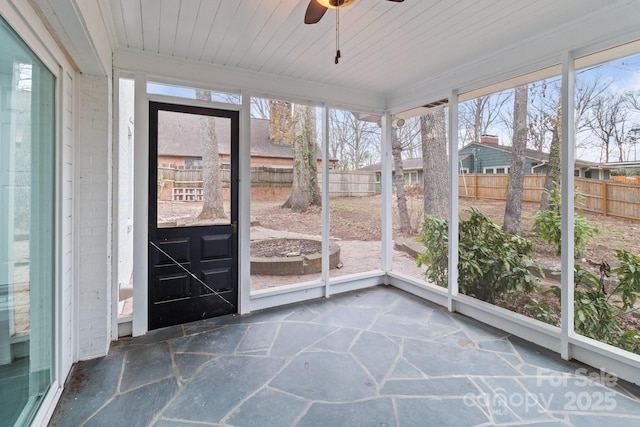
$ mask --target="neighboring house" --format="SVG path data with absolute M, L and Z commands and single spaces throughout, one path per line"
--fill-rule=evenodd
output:
M 464 173 L 495 174 L 509 174 L 512 152 L 510 146 L 499 145 L 498 137 L 483 135 L 480 142 L 470 143 L 459 150 L 458 154 L 459 172 Z M 575 176 L 583 178 L 606 180 L 610 179 L 610 171 L 616 167 L 608 165 L 591 162 L 578 159 L 575 163 Z M 527 148 L 525 152 L 524 174 L 546 174 L 550 154 Z M 405 180 L 405 185 L 422 184 L 422 158 L 403 159 L 403 169 Z M 359 169 L 365 171 L 374 171 L 376 175 L 376 181 L 380 183 L 381 163 L 376 163 Z
M 509 173 L 512 154 L 512 147 L 499 144 L 498 136 L 483 135 L 480 142 L 470 143 L 459 150 L 459 169 L 461 173 L 501 174 Z M 575 176 L 584 178 L 597 179 L 610 179 L 610 167 L 597 163 L 576 159 L 575 164 Z M 525 152 L 524 174 L 546 174 L 550 154 L 527 148 Z
M 405 184 L 405 186 L 417 184 L 422 185 L 422 168 L 423 162 L 422 158 L 413 158 L 409 159 L 403 159 L 403 169 Z M 380 162 L 363 167 L 358 170 L 362 171 L 375 172 L 377 184 L 381 182 L 381 163 Z M 393 174 L 395 178 L 395 164 L 393 164 Z
M 202 166 L 200 132 L 199 124 L 197 115 L 193 115 L 164 112 L 163 120 L 159 121 L 158 138 L 158 164 L 188 168 Z M 251 167 L 260 167 L 289 168 L 293 166 L 292 146 L 273 143 L 269 135 L 269 120 L 252 118 L 251 123 Z M 230 163 L 230 136 L 229 120 L 220 117 L 214 118 L 219 154 L 220 163 L 224 165 Z M 318 169 L 321 169 L 321 153 L 318 149 L 317 162 Z M 329 160 L 330 169 L 335 165 L 336 160 Z

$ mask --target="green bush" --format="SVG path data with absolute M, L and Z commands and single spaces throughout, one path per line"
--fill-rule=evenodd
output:
M 530 312 L 531 317 L 542 322 L 556 326 L 559 326 L 559 317 L 557 313 L 559 312 L 559 306 L 552 302 L 551 304 L 545 299 L 529 295 L 527 303 L 523 306 Z M 555 294 L 552 288 L 542 292 L 543 295 L 551 294 Z
M 540 269 L 530 255 L 533 249 L 532 243 L 524 237 L 511 235 L 476 209 L 472 209 L 469 219 L 460 221 L 459 226 L 459 251 L 458 278 L 459 292 L 493 304 L 499 299 L 518 299 L 522 294 L 538 291 L 540 284 L 539 280 L 532 274 L 531 269 Z M 425 275 L 426 279 L 440 286 L 446 287 L 448 278 L 447 264 L 448 260 L 448 222 L 434 217 L 427 217 L 423 225 L 423 231 L 418 240 L 425 245 L 425 252 L 417 257 L 417 264 L 426 266 Z
M 417 255 L 416 260 L 418 266 L 425 265 L 426 269 L 424 274 L 426 279 L 430 282 L 442 287 L 447 287 L 448 283 L 448 221 L 443 220 L 436 216 L 427 216 L 423 223 L 422 233 L 417 238 L 418 242 L 423 244 L 426 249 L 423 253 Z
M 562 222 L 560 210 L 560 196 L 559 191 L 555 190 L 551 192 L 550 202 L 551 200 L 551 210 L 538 211 L 535 215 L 533 228 L 537 231 L 539 236 L 547 243 L 554 245 L 558 256 L 561 252 Z M 597 230 L 584 216 L 575 213 L 574 218 L 574 249 L 576 257 L 585 251 L 587 243 L 592 239 Z
M 618 280 L 618 285 L 609 293 L 612 295 L 618 295 L 621 303 L 620 308 L 621 313 L 634 308 L 637 300 L 640 296 L 640 257 L 637 256 L 625 250 L 616 250 L 616 258 L 620 261 L 620 266 L 612 270 Z
M 574 303 L 575 319 L 574 324 L 575 332 L 635 353 L 640 353 L 640 337 L 637 330 L 624 331 L 620 322 L 621 317 L 637 310 L 634 307 L 640 295 L 640 258 L 624 250 L 616 250 L 616 258 L 620 261 L 620 266 L 611 270 L 611 274 L 617 279 L 614 288 L 607 292 L 602 282 L 603 277 L 599 277 L 577 265 L 574 268 Z M 557 285 L 551 289 L 560 298 L 560 289 Z

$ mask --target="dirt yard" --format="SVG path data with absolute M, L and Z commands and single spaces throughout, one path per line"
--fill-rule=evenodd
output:
M 381 196 L 377 195 L 368 197 L 336 198 L 330 199 L 330 236 L 335 240 L 377 241 L 381 240 Z M 598 231 L 592 241 L 588 244 L 586 252 L 577 260 L 580 264 L 593 268 L 604 260 L 615 266 L 615 249 L 625 249 L 635 254 L 640 254 L 640 222 L 636 222 L 589 213 L 582 213 Z M 266 228 L 315 235 L 321 235 L 321 207 L 311 207 L 306 213 L 293 213 L 288 209 L 280 208 L 282 201 L 258 201 L 251 204 L 251 219 Z M 536 244 L 535 257 L 544 264 L 559 263 L 559 258 L 555 254 L 554 248 L 539 239 L 532 227 L 534 215 L 539 206 L 534 203 L 525 203 L 523 207 L 522 220 L 522 233 Z M 160 221 L 179 222 L 186 224 L 200 224 L 195 218 L 202 207 L 200 202 L 159 202 Z M 463 218 L 471 207 L 475 207 L 499 224 L 502 223 L 505 203 L 502 201 L 460 199 L 460 213 Z M 408 208 L 412 227 L 417 231 L 420 227 L 423 213 L 421 196 L 408 196 Z M 412 237 L 397 232 L 397 207 L 394 200 L 393 212 L 394 218 L 394 237 Z
M 335 198 L 330 201 L 330 237 L 344 240 L 359 240 L 366 241 L 381 240 L 381 200 L 379 196 L 352 198 Z M 640 223 L 588 213 L 582 213 L 598 230 L 593 240 L 588 246 L 586 252 L 578 261 L 585 264 L 596 265 L 605 260 L 614 266 L 615 249 L 626 249 L 635 254 L 640 254 Z M 313 207 L 307 213 L 295 214 L 286 209 L 281 209 L 278 202 L 260 202 L 252 205 L 251 217 L 264 227 L 272 229 L 319 234 L 320 226 L 320 207 Z M 522 233 L 536 243 L 536 258 L 549 262 L 553 260 L 559 262 L 559 258 L 555 256 L 554 248 L 538 239 L 533 228 L 533 217 L 539 205 L 526 202 L 523 206 L 522 221 Z M 476 200 L 468 200 L 460 199 L 460 214 L 464 217 L 471 207 L 475 207 L 499 224 L 503 223 L 504 201 Z M 409 213 L 413 228 L 418 230 L 422 216 L 422 197 L 409 197 Z M 397 227 L 397 207 L 394 205 L 394 237 L 400 236 Z

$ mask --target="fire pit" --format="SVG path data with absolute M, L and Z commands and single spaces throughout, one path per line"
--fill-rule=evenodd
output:
M 321 241 L 309 239 L 293 239 L 282 238 L 278 239 L 259 240 L 251 242 L 251 274 L 270 275 L 303 275 L 321 272 L 322 262 L 322 256 L 321 252 L 322 246 Z M 340 262 L 340 247 L 334 243 L 330 243 L 329 265 L 333 270 Z

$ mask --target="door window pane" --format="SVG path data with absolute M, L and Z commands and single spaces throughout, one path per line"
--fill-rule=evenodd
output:
M 230 224 L 230 206 L 229 202 L 231 174 L 230 158 L 231 154 L 231 122 L 229 118 L 208 116 L 169 111 L 158 111 L 158 153 L 157 160 L 158 176 L 157 227 L 174 227 L 217 224 Z

